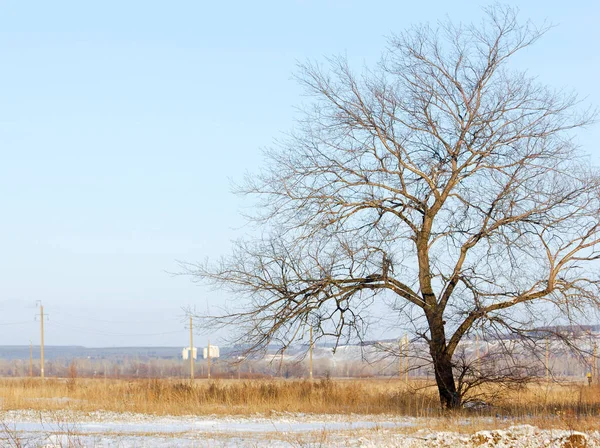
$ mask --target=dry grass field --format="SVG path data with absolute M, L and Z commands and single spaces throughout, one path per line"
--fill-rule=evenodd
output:
M 488 416 L 499 422 L 530 423 L 542 427 L 570 427 L 583 430 L 600 427 L 600 386 L 552 383 L 532 385 L 520 390 L 497 395 L 489 406 L 461 410 L 448 415 L 440 410 L 435 388 L 422 381 L 412 381 L 408 385 L 397 379 L 376 379 L 344 380 L 322 379 L 311 382 L 306 380 L 198 380 L 192 385 L 187 381 L 163 379 L 128 380 L 78 379 L 0 379 L 1 408 L 5 411 L 23 409 L 47 411 L 62 410 L 90 412 L 99 410 L 159 415 L 246 415 L 279 413 L 284 412 L 318 414 L 386 414 L 419 417 L 451 417 Z
M 319 379 L 314 381 L 273 379 L 234 380 L 230 379 L 185 381 L 172 379 L 100 379 L 78 378 L 26 379 L 0 379 L 0 447 L 125 447 L 150 446 L 163 448 L 202 447 L 312 447 L 317 446 L 354 447 L 363 446 L 419 448 L 502 446 L 577 448 L 600 447 L 600 387 L 577 384 L 543 383 L 501 393 L 489 387 L 477 392 L 492 398 L 487 404 L 444 413 L 440 409 L 435 387 L 424 381 L 411 381 L 407 384 L 397 379 Z

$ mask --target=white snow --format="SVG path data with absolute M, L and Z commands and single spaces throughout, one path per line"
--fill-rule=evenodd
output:
M 0 446 L 11 446 L 55 448 L 60 447 L 117 447 L 124 448 L 155 447 L 159 448 L 224 447 L 247 447 L 268 446 L 272 448 L 308 446 L 337 447 L 403 447 L 407 448 L 428 447 L 435 448 L 460 446 L 465 447 L 504 447 L 600 448 L 600 432 L 596 431 L 587 434 L 566 430 L 543 430 L 527 425 L 520 425 L 501 430 L 489 430 L 468 434 L 460 425 L 467 425 L 467 421 L 455 421 L 456 431 L 435 431 L 427 429 L 431 420 L 408 417 L 364 415 L 318 415 L 275 413 L 271 416 L 155 416 L 129 413 L 121 414 L 101 411 L 89 413 L 64 411 L 56 412 L 40 412 L 24 410 L 0 412 Z M 492 425 L 490 420 L 482 419 L 480 423 Z M 11 439 L 19 440 L 20 446 Z

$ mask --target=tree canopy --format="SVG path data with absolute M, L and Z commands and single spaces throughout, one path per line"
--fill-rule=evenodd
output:
M 416 26 L 391 37 L 378 66 L 355 73 L 343 56 L 301 65 L 296 76 L 310 98 L 301 120 L 287 138 L 266 151 L 266 164 L 260 172 L 248 176 L 238 193 L 252 195 L 259 203 L 251 219 L 261 227 L 262 237 L 235 242 L 232 254 L 219 262 L 191 266 L 191 272 L 199 280 L 226 287 L 241 297 L 240 307 L 221 317 L 235 323 L 249 346 L 258 349 L 273 341 L 288 343 L 303 335 L 309 324 L 320 335 L 332 335 L 343 340 L 364 334 L 366 309 L 385 295 L 400 325 L 411 325 L 413 334 L 427 343 L 443 406 L 454 407 L 461 403 L 461 389 L 456 378 L 457 346 L 475 327 L 523 336 L 543 321 L 540 314 L 557 313 L 563 321 L 579 322 L 598 305 L 598 259 L 600 195 L 597 173 L 575 143 L 573 132 L 593 121 L 594 111 L 583 109 L 576 95 L 544 86 L 532 76 L 513 68 L 508 61 L 518 52 L 532 45 L 548 30 L 520 21 L 512 8 L 496 6 L 486 9 L 482 23 L 467 25 L 450 23 Z

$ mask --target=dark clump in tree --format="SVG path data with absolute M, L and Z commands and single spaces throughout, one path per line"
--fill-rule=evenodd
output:
M 464 374 L 457 378 L 459 343 L 476 328 L 524 339 L 543 316 L 560 315 L 563 321 L 579 322 L 598 302 L 598 276 L 590 263 L 599 257 L 599 187 L 597 175 L 573 142 L 573 131 L 591 122 L 594 114 L 581 110 L 577 96 L 553 90 L 508 66 L 512 55 L 533 44 L 547 31 L 517 20 L 515 11 L 496 5 L 486 10 L 483 23 L 469 26 L 444 23 L 435 28 L 420 25 L 391 38 L 386 52 L 377 66 L 356 76 L 344 58 L 330 58 L 326 65 L 302 64 L 297 77 L 312 99 L 293 134 L 266 152 L 267 164 L 258 175 L 249 176 L 239 192 L 258 198 L 257 213 L 250 218 L 261 226 L 263 237 L 236 242 L 232 255 L 215 264 L 187 265 L 189 271 L 199 280 L 227 287 L 246 298 L 238 308 L 228 311 L 221 322 L 235 322 L 249 347 L 256 350 L 275 340 L 286 344 L 304 335 L 308 324 L 320 335 L 333 335 L 339 341 L 365 334 L 369 309 L 379 298 L 391 305 L 399 325 L 411 325 L 414 334 L 426 341 L 442 405 L 450 409 L 461 405 Z M 506 377 L 518 374 L 505 363 Z

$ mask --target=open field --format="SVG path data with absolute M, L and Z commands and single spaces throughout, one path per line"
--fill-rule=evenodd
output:
M 98 447 L 171 446 L 300 446 L 503 446 L 499 440 L 522 440 L 524 444 L 507 446 L 534 446 L 587 447 L 600 446 L 600 434 L 594 431 L 600 427 L 600 387 L 556 383 L 532 385 L 524 389 L 498 394 L 492 402 L 448 414 L 440 411 L 436 390 L 424 381 L 412 381 L 408 384 L 396 379 L 332 380 L 198 380 L 192 385 L 187 381 L 163 379 L 127 380 L 70 378 L 66 379 L 0 379 L 2 437 L 1 446 L 29 447 L 48 446 Z M 586 445 L 566 444 L 566 438 L 578 432 L 586 433 Z M 496 391 L 489 389 L 480 392 L 489 395 Z
M 318 379 L 314 381 L 273 379 L 269 380 L 197 380 L 191 385 L 189 381 L 162 379 L 129 380 L 72 378 L 68 379 L 26 379 L 0 379 L 1 410 L 18 410 L 25 409 L 46 411 L 67 410 L 89 412 L 100 410 L 115 412 L 129 412 L 158 415 L 229 415 L 268 414 L 275 412 L 334 414 L 386 414 L 417 417 L 440 417 L 448 415 L 440 410 L 437 390 L 432 383 L 424 381 L 411 381 L 407 383 L 397 379 Z M 600 415 L 600 385 L 590 387 L 573 383 L 539 383 L 516 390 L 500 392 L 489 387 L 476 392 L 491 406 L 484 406 L 476 400 L 474 408 L 457 411 L 458 414 L 507 417 L 526 420 L 567 418 L 580 419 L 594 418 Z

